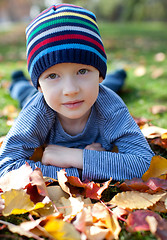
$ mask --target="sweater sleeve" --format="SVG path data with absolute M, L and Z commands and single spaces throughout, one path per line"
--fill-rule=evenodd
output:
M 2 146 L 0 150 L 0 176 L 1 176 L 10 171 L 16 169 L 20 167 L 27 162 L 31 166 L 33 170 L 37 167 L 41 168 L 43 175 L 57 179 L 57 173 L 61 168 L 53 166 L 48 166 L 44 165 L 40 162 L 36 162 L 28 159 L 33 155 L 34 149 L 44 144 L 46 140 L 50 130 L 55 120 L 55 113 L 51 109 L 46 107 L 44 108 L 35 105 L 30 104 L 22 110 L 17 119 L 15 123 L 7 135 Z M 67 175 L 79 176 L 78 171 L 75 167 L 66 169 Z M 40 98 L 39 104 L 41 104 L 41 100 Z
M 115 144 L 118 149 L 118 154 L 110 151 L 100 151 L 90 150 L 84 149 L 83 154 L 83 179 L 99 179 L 103 180 L 112 177 L 113 180 L 117 180 L 130 179 L 134 177 L 141 177 L 148 168 L 150 164 L 151 159 L 154 154 L 151 149 L 138 126 L 133 119 L 129 113 L 126 107 L 121 107 L 113 116 L 108 118 L 102 125 L 103 126 L 102 131 L 104 133 L 103 137 L 106 139 L 109 144 Z

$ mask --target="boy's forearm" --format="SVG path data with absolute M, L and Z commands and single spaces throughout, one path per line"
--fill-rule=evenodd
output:
M 68 168 L 73 167 L 81 169 L 83 168 L 83 151 L 82 149 L 72 148 L 65 147 L 57 145 L 48 145 L 45 149 L 44 154 L 43 152 L 42 163 L 45 165 L 50 165 L 63 168 Z

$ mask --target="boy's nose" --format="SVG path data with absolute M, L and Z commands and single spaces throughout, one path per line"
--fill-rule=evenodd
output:
M 75 80 L 76 79 L 68 78 L 64 81 L 63 92 L 63 94 L 66 95 L 74 95 L 78 93 L 79 91 L 79 87 Z

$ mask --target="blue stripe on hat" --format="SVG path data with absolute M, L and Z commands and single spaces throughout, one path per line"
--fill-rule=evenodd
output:
M 33 60 L 31 64 L 31 66 L 29 70 L 30 75 L 32 74 L 33 68 L 36 62 L 42 57 L 48 53 L 49 53 L 60 50 L 71 49 L 80 49 L 93 52 L 94 53 L 100 57 L 102 61 L 106 64 L 107 60 L 107 59 L 100 54 L 96 49 L 89 46 L 87 46 L 80 44 L 63 44 L 65 45 L 60 45 L 48 48 L 40 52 L 41 53 L 37 55 Z

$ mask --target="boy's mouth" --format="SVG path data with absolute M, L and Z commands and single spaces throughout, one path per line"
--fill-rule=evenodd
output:
M 83 103 L 85 101 L 81 100 L 74 100 L 76 101 L 71 101 L 63 103 L 62 105 L 70 109 L 72 109 L 80 107 Z

